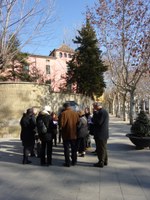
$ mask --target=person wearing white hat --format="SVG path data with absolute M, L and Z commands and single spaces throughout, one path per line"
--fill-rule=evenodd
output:
M 52 151 L 53 141 L 52 143 L 53 135 L 52 130 L 53 120 L 51 116 L 50 115 L 50 106 L 45 106 L 43 111 L 39 112 L 39 114 L 37 118 L 37 128 L 40 140 L 41 140 L 41 154 L 40 158 L 41 162 L 41 166 L 47 166 L 52 165 Z M 47 161 L 46 159 L 47 156 Z

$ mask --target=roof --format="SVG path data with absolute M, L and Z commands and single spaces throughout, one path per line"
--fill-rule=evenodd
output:
M 60 51 L 71 53 L 74 53 L 74 50 L 68 46 L 64 44 L 63 44 L 57 49 L 55 50 Z
M 52 56 L 48 56 L 40 55 L 33 54 L 29 54 L 30 57 L 37 57 L 41 58 L 54 59 Z

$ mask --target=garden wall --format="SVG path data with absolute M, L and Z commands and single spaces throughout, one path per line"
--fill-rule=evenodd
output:
M 91 106 L 92 104 L 92 100 L 85 96 L 77 94 L 55 93 L 50 91 L 49 85 L 42 85 L 31 83 L 11 83 L 1 82 L 0 85 L 0 137 L 19 137 L 20 133 L 20 127 L 19 123 L 20 119 L 21 118 L 23 113 L 27 108 L 32 107 L 36 107 L 39 111 L 45 105 L 50 105 L 52 111 L 58 112 L 58 111 L 62 105 L 65 101 L 72 100 L 76 101 L 79 105 L 86 106 Z

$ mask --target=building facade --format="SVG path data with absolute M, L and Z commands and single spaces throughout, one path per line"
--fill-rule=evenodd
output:
M 50 84 L 51 88 L 51 90 L 55 92 L 59 92 L 62 88 L 63 90 L 66 81 L 65 80 L 67 69 L 67 62 L 71 60 L 74 53 L 74 50 L 67 46 L 68 45 L 63 44 L 60 48 L 56 49 L 55 49 L 51 52 L 50 52 L 49 56 L 33 55 L 29 55 L 28 60 L 29 66 L 29 71 L 30 71 L 35 68 L 36 69 L 37 69 L 40 74 L 43 80 L 39 79 L 38 82 L 41 82 L 39 81 Z

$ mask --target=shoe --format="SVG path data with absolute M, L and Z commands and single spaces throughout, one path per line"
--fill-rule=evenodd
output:
M 28 160 L 27 161 L 23 161 L 23 164 L 31 164 L 32 162 Z
M 31 164 L 32 162 L 28 160 L 26 164 Z
M 35 153 L 33 153 L 29 156 L 32 157 L 36 157 Z
M 103 162 L 99 162 L 97 163 L 96 163 L 92 166 L 97 167 L 103 168 L 104 167 L 104 163 Z
M 80 156 L 79 154 L 79 157 L 85 157 L 85 154 L 83 152 Z
M 78 162 L 72 162 L 72 166 L 75 166 L 77 163 Z
M 66 163 L 64 163 L 63 166 L 68 167 L 70 167 L 70 164 Z
M 42 163 L 41 166 L 47 166 L 46 162 L 45 164 L 43 163 Z
M 82 151 L 82 156 L 83 158 L 86 154 L 85 150 L 83 153 Z
M 44 161 L 43 163 L 42 161 L 41 166 L 46 166 L 47 165 Z
M 46 166 L 51 166 L 52 165 L 51 161 L 50 163 L 47 163 Z
M 106 162 L 105 160 L 104 165 L 107 166 L 108 164 L 107 160 Z

